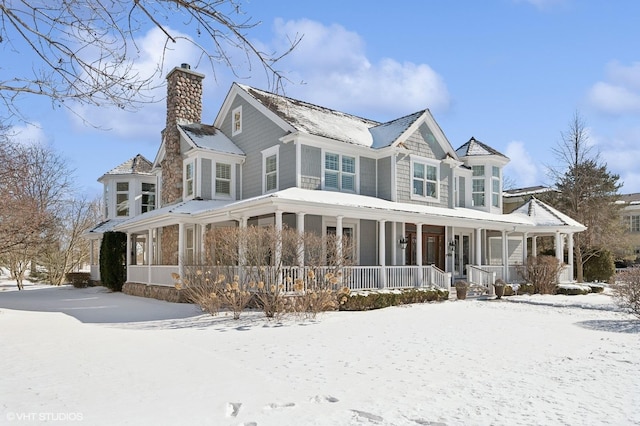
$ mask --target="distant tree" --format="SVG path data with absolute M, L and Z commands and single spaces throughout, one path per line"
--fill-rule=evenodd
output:
M 55 240 L 59 213 L 64 201 L 70 197 L 72 172 L 65 161 L 52 148 L 38 144 L 22 145 L 6 140 L 0 144 L 0 219 L 0 261 L 8 267 L 18 284 L 18 288 L 22 290 L 22 282 L 29 263 L 39 255 L 42 248 Z
M 48 282 L 53 285 L 59 285 L 63 283 L 67 273 L 76 271 L 89 260 L 89 241 L 82 237 L 83 233 L 89 229 L 99 221 L 100 213 L 99 200 L 90 201 L 83 198 L 67 200 L 56 213 L 56 226 L 52 231 L 54 238 L 50 239 L 49 243 L 40 248 L 38 262 L 46 269 Z
M 161 0 L 157 1 L 137 0 L 114 0 L 106 2 L 101 0 L 73 0 L 46 2 L 31 0 L 0 2 L 0 41 L 6 54 L 34 54 L 31 71 L 8 76 L 4 62 L 0 69 L 0 99 L 9 115 L 22 117 L 16 100 L 23 95 L 32 95 L 50 98 L 55 106 L 69 107 L 69 103 L 97 105 L 114 105 L 123 109 L 133 109 L 141 103 L 152 101 L 147 92 L 163 69 L 164 53 L 179 39 L 192 43 L 201 51 L 201 60 L 209 63 L 213 71 L 221 64 L 236 73 L 241 61 L 251 62 L 256 61 L 262 66 L 272 87 L 280 86 L 283 75 L 276 67 L 276 63 L 296 46 L 300 39 L 296 34 L 285 52 L 264 52 L 248 35 L 259 23 L 246 16 L 240 0 Z M 146 75 L 134 63 L 142 54 L 135 39 L 144 29 L 158 27 L 165 37 L 160 63 Z M 191 39 L 181 35 L 195 30 L 196 38 Z
M 583 283 L 585 263 L 594 256 L 599 256 L 605 251 L 612 251 L 624 242 L 624 229 L 620 220 L 620 207 L 616 202 L 619 198 L 618 190 L 620 189 L 619 176 L 608 171 L 606 164 L 602 163 L 598 154 L 588 142 L 588 132 L 580 115 L 576 112 L 571 120 L 567 131 L 561 133 L 562 140 L 554 150 L 555 157 L 561 162 L 561 167 L 550 169 L 558 192 L 552 199 L 552 204 L 563 212 L 587 227 L 586 231 L 574 234 L 574 250 L 577 280 Z

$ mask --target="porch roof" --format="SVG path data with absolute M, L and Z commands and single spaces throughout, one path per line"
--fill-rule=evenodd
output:
M 240 201 L 192 200 L 161 208 L 128 220 L 117 226 L 117 230 L 133 232 L 151 227 L 157 227 L 180 223 L 212 223 L 272 213 L 276 211 L 357 218 L 360 219 L 398 221 L 445 226 L 465 227 L 522 232 L 544 231 L 549 232 L 559 231 L 568 233 L 579 232 L 586 228 L 582 225 L 562 214 L 555 215 L 557 222 L 540 221 L 539 218 L 524 214 L 494 214 L 467 208 L 448 208 L 415 204 L 394 202 L 373 197 L 339 192 L 290 188 Z M 536 200 L 543 208 L 546 204 Z

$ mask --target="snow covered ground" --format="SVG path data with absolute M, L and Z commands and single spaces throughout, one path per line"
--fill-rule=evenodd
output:
M 212 317 L 199 313 L 196 307 L 110 293 L 103 287 L 83 289 L 30 285 L 20 293 L 8 282 L 0 282 L 0 424 L 72 424 L 105 425 L 486 425 L 640 425 L 640 321 L 618 311 L 608 295 L 564 296 L 517 296 L 500 300 L 470 300 L 406 306 L 366 312 L 331 312 L 311 321 L 268 322 L 258 313 L 245 314 L 238 322 L 227 316 Z

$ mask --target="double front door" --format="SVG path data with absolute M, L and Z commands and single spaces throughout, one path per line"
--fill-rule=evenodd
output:
M 434 265 L 440 269 L 445 270 L 445 236 L 443 227 L 423 226 L 422 233 L 422 241 L 419 242 L 415 226 L 407 224 L 406 229 L 406 234 L 408 241 L 405 257 L 405 261 L 407 265 L 418 265 L 417 252 L 418 244 L 422 244 L 422 265 Z

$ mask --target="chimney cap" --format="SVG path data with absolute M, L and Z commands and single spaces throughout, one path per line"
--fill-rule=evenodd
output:
M 187 63 L 182 63 L 181 66 L 181 68 L 185 69 L 189 69 L 191 68 L 189 64 Z

